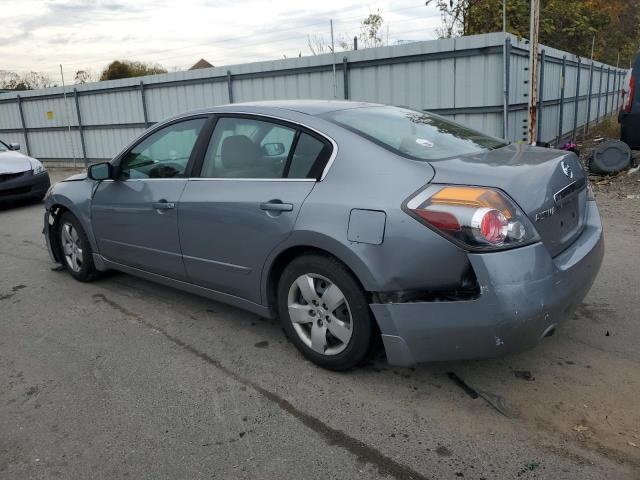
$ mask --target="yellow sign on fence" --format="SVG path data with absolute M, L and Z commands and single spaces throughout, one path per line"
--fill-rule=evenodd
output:
M 54 112 L 52 111 L 47 111 L 47 118 L 48 120 L 52 120 L 54 117 Z

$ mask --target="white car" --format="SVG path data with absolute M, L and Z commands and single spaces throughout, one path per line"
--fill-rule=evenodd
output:
M 50 181 L 48 173 L 42 163 L 38 160 L 23 154 L 19 152 L 20 145 L 16 143 L 5 143 L 0 140 L 0 202 L 5 202 L 29 199 L 36 199 L 41 200 L 45 195 L 50 186 Z

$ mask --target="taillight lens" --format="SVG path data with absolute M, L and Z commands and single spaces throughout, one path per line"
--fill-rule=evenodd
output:
M 431 185 L 406 201 L 405 208 L 408 214 L 466 249 L 477 251 L 496 250 L 521 246 L 539 240 L 537 233 L 527 217 L 512 200 L 499 190 L 483 187 Z
M 633 104 L 635 93 L 636 84 L 636 80 L 635 76 L 631 76 L 629 84 L 629 89 L 628 96 L 626 104 L 623 109 L 623 111 L 627 113 L 631 112 Z

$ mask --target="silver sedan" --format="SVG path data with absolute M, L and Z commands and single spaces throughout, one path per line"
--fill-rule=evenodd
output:
M 409 365 L 419 362 L 498 356 L 530 347 L 546 336 L 584 299 L 597 274 L 603 257 L 603 237 L 599 214 L 579 159 L 571 152 L 509 144 L 426 112 L 374 104 L 334 101 L 284 101 L 229 105 L 186 113 L 151 127 L 108 163 L 92 165 L 87 172 L 55 185 L 47 196 L 44 230 L 52 259 L 64 265 L 71 275 L 82 282 L 94 279 L 103 271 L 115 269 L 243 308 L 263 316 L 279 317 L 292 343 L 309 359 L 326 368 L 341 370 L 360 364 L 381 343 L 390 364 Z

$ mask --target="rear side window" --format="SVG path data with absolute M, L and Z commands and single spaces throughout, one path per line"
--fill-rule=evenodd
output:
M 234 178 L 257 179 L 286 178 L 298 179 L 319 177 L 332 151 L 331 144 L 293 126 L 267 120 L 244 117 L 221 117 L 217 122 L 204 157 L 201 173 L 202 178 Z
M 315 171 L 324 166 L 331 149 L 323 142 L 305 132 L 301 132 L 287 172 L 287 178 L 309 178 L 319 176 L 319 172 Z
M 201 176 L 209 178 L 282 178 L 297 130 L 275 123 L 247 118 L 224 117 L 219 119 L 216 125 L 204 159 Z
M 326 113 L 323 117 L 360 135 L 396 153 L 418 160 L 432 161 L 449 157 L 475 153 L 488 149 L 499 148 L 506 145 L 502 140 L 488 136 L 433 114 L 398 107 L 383 106 L 379 107 L 365 107 L 342 110 Z

